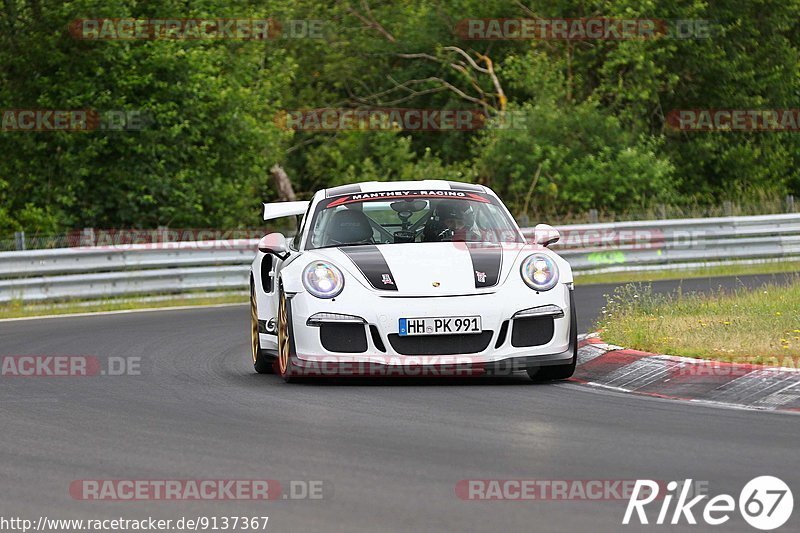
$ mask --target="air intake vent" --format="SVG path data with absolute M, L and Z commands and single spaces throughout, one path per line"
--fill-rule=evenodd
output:
M 528 347 L 544 345 L 550 342 L 554 333 L 554 319 L 550 316 L 544 317 L 533 317 L 514 319 L 511 342 L 514 347 Z
M 332 352 L 347 353 L 362 353 L 367 351 L 367 345 L 366 330 L 363 324 L 335 323 L 323 323 L 320 327 L 320 338 L 322 346 L 327 350 Z
M 505 343 L 509 324 L 509 320 L 507 320 L 502 323 L 499 333 L 498 338 L 495 345 L 495 349 L 499 348 Z
M 378 350 L 382 352 L 386 352 L 385 346 L 380 336 L 378 329 L 375 325 L 370 325 L 370 331 L 373 343 Z

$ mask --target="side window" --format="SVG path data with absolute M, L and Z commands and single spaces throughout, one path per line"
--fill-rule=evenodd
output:
M 292 249 L 299 250 L 300 242 L 303 230 L 303 224 L 305 217 L 304 215 L 303 219 L 298 219 L 296 234 L 292 240 Z
M 306 212 L 303 216 L 302 219 L 298 219 L 297 231 L 292 242 L 292 248 L 295 250 L 299 250 L 301 244 L 301 240 L 309 215 L 311 207 L 313 203 L 313 197 L 311 203 L 310 201 Z
M 315 223 L 311 230 L 311 245 L 314 247 L 319 247 L 324 245 L 323 241 L 323 237 L 327 220 L 333 212 L 342 209 L 340 208 L 334 208 L 332 209 L 324 209 L 316 215 Z

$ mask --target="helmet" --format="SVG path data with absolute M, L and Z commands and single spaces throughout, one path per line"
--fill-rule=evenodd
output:
M 434 212 L 436 219 L 441 222 L 445 222 L 449 220 L 455 220 L 460 221 L 465 227 L 471 227 L 474 223 L 474 214 L 472 206 L 467 201 L 453 200 L 442 200 L 437 205 Z

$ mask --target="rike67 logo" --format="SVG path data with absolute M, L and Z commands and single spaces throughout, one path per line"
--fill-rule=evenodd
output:
M 650 524 L 645 508 L 649 504 L 659 499 L 661 505 L 654 523 L 660 525 L 668 523 L 674 525 L 684 523 L 693 525 L 698 524 L 696 512 L 707 525 L 721 525 L 726 523 L 736 509 L 737 503 L 733 496 L 726 494 L 718 495 L 701 504 L 709 495 L 704 494 L 695 496 L 690 499 L 691 479 L 681 483 L 670 481 L 666 486 L 666 493 L 662 494 L 659 490 L 663 485 L 651 480 L 637 480 L 627 506 L 622 523 L 627 526 L 634 519 L 633 523 Z M 777 477 L 769 476 L 761 476 L 753 479 L 744 486 L 738 497 L 738 510 L 749 525 L 760 530 L 773 530 L 785 524 L 791 516 L 793 509 L 793 495 L 787 484 Z M 677 501 L 672 509 L 673 500 Z

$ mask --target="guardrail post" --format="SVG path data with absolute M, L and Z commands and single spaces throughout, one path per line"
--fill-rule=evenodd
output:
M 794 196 L 792 195 L 787 195 L 785 199 L 786 212 L 788 213 L 792 213 L 795 211 L 794 208 Z
M 21 251 L 26 250 L 26 246 L 25 231 L 19 231 L 15 233 L 15 244 L 16 250 Z
M 157 244 L 162 244 L 168 241 L 167 236 L 168 226 L 157 226 L 157 233 L 153 241 L 154 244 L 159 243 Z
M 725 216 L 732 216 L 732 210 L 733 212 L 732 206 L 732 202 L 730 201 L 723 201 L 723 211 Z
M 596 209 L 590 209 L 589 212 L 589 222 L 592 223 L 598 223 L 599 218 L 598 215 L 598 210 Z
M 95 235 L 94 228 L 84 228 L 81 235 L 80 244 L 82 247 L 86 247 L 95 246 Z

